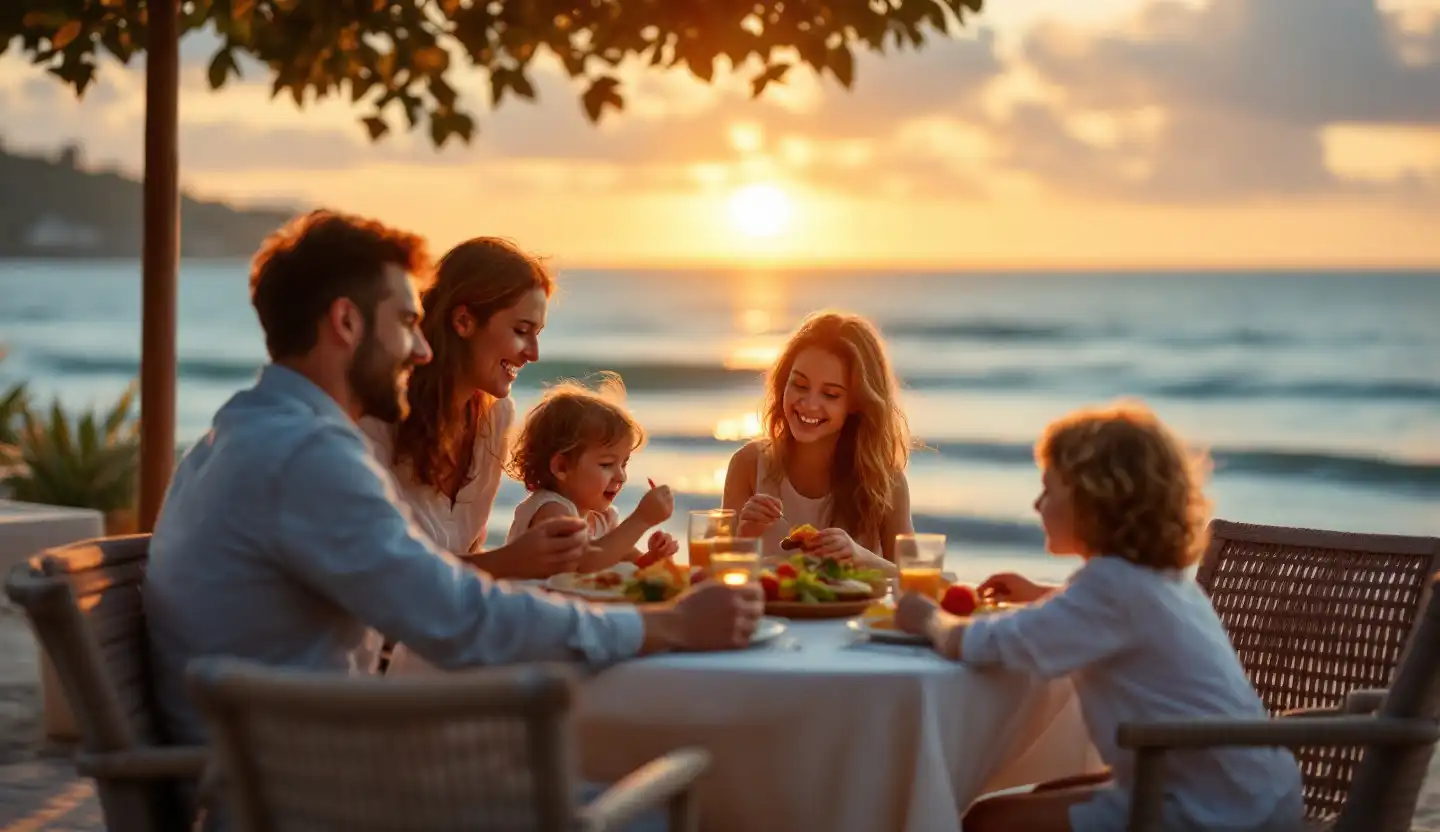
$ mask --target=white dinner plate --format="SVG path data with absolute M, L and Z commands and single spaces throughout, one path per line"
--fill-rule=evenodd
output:
M 541 585 L 546 589 L 594 601 L 622 601 L 627 600 L 622 590 L 618 588 L 611 590 L 599 590 L 581 587 L 578 583 L 579 576 L 574 573 L 563 573 L 552 576 Z
M 782 619 L 770 617 L 763 617 L 758 623 L 756 629 L 752 635 L 750 645 L 757 646 L 769 643 L 785 633 L 788 629 L 787 623 Z
M 545 588 L 553 591 L 565 593 L 589 600 L 600 602 L 614 602 L 627 600 L 622 588 L 618 586 L 612 589 L 600 590 L 583 586 L 581 580 L 583 576 L 573 572 L 553 575 L 541 585 Z M 616 573 L 622 580 L 627 580 L 639 570 L 633 563 L 622 562 L 605 571 Z
M 869 623 L 862 619 L 852 619 L 846 622 L 848 628 L 874 642 L 881 643 L 916 645 L 930 645 L 930 640 L 922 635 L 916 635 L 894 629 L 871 627 Z

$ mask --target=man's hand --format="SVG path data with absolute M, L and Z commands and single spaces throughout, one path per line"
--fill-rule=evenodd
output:
M 759 587 L 753 584 L 736 587 L 707 582 L 692 588 L 667 607 L 656 607 L 641 611 L 645 618 L 645 637 L 644 652 L 656 652 L 664 650 L 709 651 L 740 649 L 747 647 L 764 610 L 763 596 Z

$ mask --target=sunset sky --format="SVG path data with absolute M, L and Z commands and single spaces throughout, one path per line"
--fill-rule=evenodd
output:
M 476 141 L 435 152 L 418 132 L 369 145 L 355 110 L 338 103 L 299 112 L 288 99 L 270 101 L 268 77 L 256 70 L 217 94 L 203 81 L 210 43 L 188 39 L 182 107 L 181 181 L 197 194 L 246 202 L 328 205 L 374 215 L 428 234 L 438 249 L 474 234 L 501 234 L 567 265 L 656 265 L 726 261 L 946 267 L 1175 267 L 1365 265 L 1440 265 L 1440 0 L 989 0 L 957 41 L 936 43 L 925 51 L 861 56 L 852 92 L 799 70 L 757 103 L 748 99 L 749 68 L 706 86 L 682 71 L 663 75 L 625 68 L 627 111 L 592 128 L 584 119 L 575 91 L 552 64 L 537 69 L 540 104 L 511 101 L 483 116 Z M 79 140 L 89 161 L 140 171 L 143 72 L 107 64 L 83 102 L 13 52 L 0 61 L 0 135 L 11 149 L 39 150 Z M 457 74 L 471 109 L 483 109 L 485 78 Z

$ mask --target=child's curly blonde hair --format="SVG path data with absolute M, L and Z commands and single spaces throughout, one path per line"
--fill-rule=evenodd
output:
M 1121 402 L 1111 406 L 1077 411 L 1047 426 L 1034 451 L 1038 465 L 1055 473 L 1071 493 L 1077 537 L 1088 553 L 1117 556 L 1143 566 L 1160 569 L 1188 567 L 1199 559 L 1208 542 L 1207 524 L 1211 506 L 1202 489 L 1210 466 L 1206 454 L 1190 451 L 1143 403 Z
M 527 491 L 556 490 L 557 484 L 551 463 L 557 453 L 573 463 L 587 448 L 629 442 L 632 452 L 642 446 L 645 438 L 643 430 L 623 407 L 624 385 L 617 373 L 601 373 L 598 389 L 591 389 L 576 381 L 564 381 L 550 388 L 539 403 L 527 414 L 506 467 L 507 474 L 524 484 Z

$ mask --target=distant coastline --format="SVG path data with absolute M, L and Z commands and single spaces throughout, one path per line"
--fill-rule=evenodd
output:
M 50 155 L 16 153 L 0 147 L 0 193 L 19 196 L 0 201 L 0 260 L 98 260 L 139 258 L 143 244 L 143 186 L 140 180 L 112 170 L 89 169 L 84 165 L 82 147 L 71 144 Z M 181 256 L 188 259 L 219 260 L 250 257 L 263 238 L 304 208 L 296 207 L 240 208 L 225 202 L 203 200 L 181 193 Z

